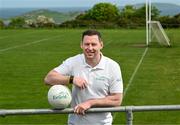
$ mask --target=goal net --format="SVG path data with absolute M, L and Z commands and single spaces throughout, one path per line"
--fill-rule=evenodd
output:
M 163 28 L 159 21 L 151 21 L 149 23 L 149 27 L 151 32 L 151 36 L 150 36 L 152 41 L 153 38 L 156 38 L 160 45 L 166 46 L 170 46 L 170 41 Z

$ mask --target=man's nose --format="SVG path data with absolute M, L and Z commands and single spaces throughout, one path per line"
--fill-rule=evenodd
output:
M 92 50 L 93 48 L 91 44 L 88 46 L 89 50 Z

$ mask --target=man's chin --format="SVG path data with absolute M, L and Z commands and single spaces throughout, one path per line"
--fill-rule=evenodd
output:
M 86 55 L 87 60 L 88 59 L 91 59 L 95 57 L 92 55 Z
M 93 56 L 86 56 L 87 59 L 93 59 L 95 57 Z

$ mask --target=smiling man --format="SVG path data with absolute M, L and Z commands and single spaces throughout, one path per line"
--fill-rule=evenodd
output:
M 123 84 L 120 67 L 116 62 L 109 58 L 104 56 L 101 52 L 101 50 L 103 47 L 103 43 L 101 35 L 98 31 L 94 30 L 88 30 L 83 32 L 82 36 L 81 47 L 83 51 L 83 54 L 79 54 L 73 57 L 68 58 L 61 64 L 57 67 L 50 71 L 45 78 L 45 83 L 49 85 L 61 84 L 65 85 L 69 84 L 73 84 L 72 91 L 72 99 L 71 106 L 74 110 L 74 114 L 69 114 L 68 125 L 112 125 L 112 120 L 113 122 L 112 116 L 110 112 L 100 113 L 94 113 L 86 114 L 85 111 L 92 107 L 107 107 L 120 106 L 122 101 L 123 93 Z

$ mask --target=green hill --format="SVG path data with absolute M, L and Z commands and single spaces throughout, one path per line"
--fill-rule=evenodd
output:
M 180 13 L 180 6 L 175 4 L 165 3 L 152 3 L 152 6 L 155 6 L 159 11 L 160 9 L 160 15 L 163 16 L 167 15 L 172 16 L 176 15 L 176 14 Z M 138 8 L 143 6 L 145 4 L 138 4 L 134 5 L 134 6 Z
M 163 15 L 168 15 L 172 16 L 177 14 L 180 13 L 180 6 L 178 5 L 166 3 L 162 4 L 163 3 L 153 3 L 155 4 L 151 4 L 157 7 L 161 12 L 160 14 Z
M 24 14 L 20 16 L 17 17 L 22 17 L 26 19 L 34 19 L 38 17 L 39 15 L 43 15 L 50 18 L 53 18 L 56 23 L 61 23 L 65 21 L 70 20 L 76 17 L 80 12 L 69 12 L 65 13 L 54 11 L 53 11 L 46 9 L 41 9 L 33 11 L 32 11 Z

